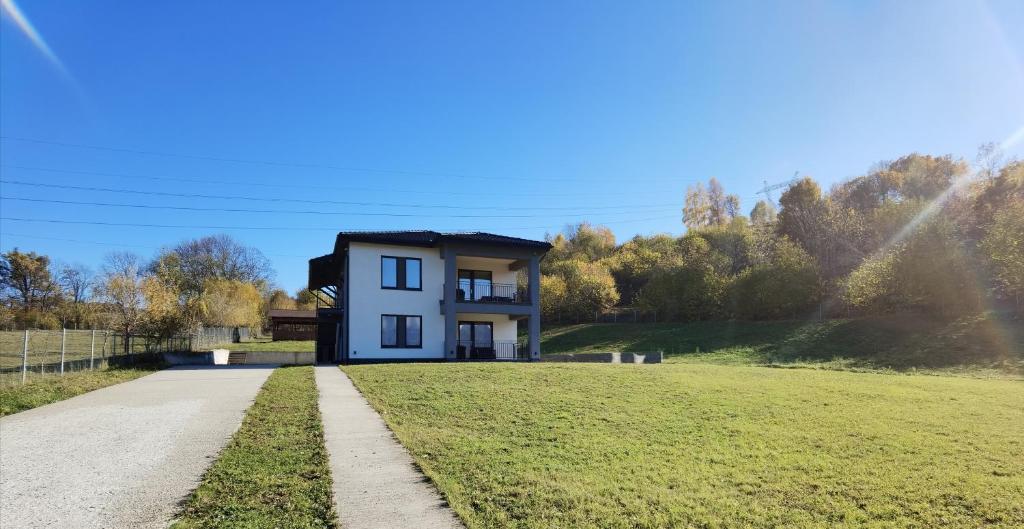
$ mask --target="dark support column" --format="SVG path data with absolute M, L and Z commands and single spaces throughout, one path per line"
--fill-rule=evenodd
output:
M 530 309 L 528 321 L 528 335 L 530 354 L 530 360 L 535 361 L 540 360 L 540 275 L 539 264 L 540 260 L 538 256 L 532 256 L 529 261 L 528 270 L 528 284 L 530 303 Z
M 444 284 L 443 288 L 445 339 L 445 355 L 448 360 L 455 360 L 457 348 L 457 334 L 456 296 L 457 282 L 457 255 L 453 249 L 447 247 L 443 248 L 444 271 Z

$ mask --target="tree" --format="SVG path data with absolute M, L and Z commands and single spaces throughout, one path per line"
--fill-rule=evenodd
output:
M 709 181 L 708 186 L 709 224 L 713 226 L 724 225 L 728 223 L 737 216 L 739 209 L 739 198 L 735 195 L 729 195 L 725 193 L 724 189 L 720 183 L 716 178 L 712 177 Z
M 272 291 L 267 302 L 268 309 L 275 309 L 294 310 L 298 308 L 296 300 L 289 295 L 285 290 L 277 289 Z
M 614 278 L 621 302 L 629 304 L 634 303 L 640 291 L 647 282 L 655 269 L 662 262 L 678 253 L 678 245 L 676 239 L 668 235 L 663 234 L 649 237 L 645 237 L 638 235 L 617 249 L 612 258 L 607 260 L 607 264 Z
M 683 223 L 688 229 L 692 229 L 707 226 L 711 224 L 711 206 L 708 194 L 701 181 L 687 187 L 683 211 Z
M 172 249 L 162 252 L 151 267 L 153 272 L 172 284 L 185 296 L 194 297 L 200 296 L 207 281 L 214 279 L 232 280 L 260 284 L 268 282 L 273 275 L 270 263 L 257 248 L 243 245 L 227 235 L 216 235 L 182 242 Z
M 658 267 L 642 290 L 639 296 L 639 304 L 646 310 L 655 311 L 659 319 L 670 320 L 699 320 L 712 318 L 722 315 L 723 295 L 729 278 L 718 271 L 724 267 L 725 258 L 713 251 L 707 241 L 698 236 L 689 235 L 680 240 L 681 252 L 679 257 Z
M 68 315 L 77 330 L 87 318 L 88 296 L 93 284 L 93 273 L 91 269 L 81 264 L 62 266 L 59 273 L 59 283 L 64 292 L 68 307 Z
M 234 327 L 247 327 L 254 330 L 261 329 L 263 320 L 262 313 L 263 297 L 254 284 L 238 280 L 224 279 L 210 279 L 204 287 L 202 301 L 205 314 L 204 320 L 208 325 Z
M 726 194 L 723 187 L 717 179 L 713 177 L 709 180 L 707 189 L 699 182 L 688 187 L 683 210 L 683 223 L 690 229 L 727 224 L 738 216 L 739 206 L 739 198 L 735 195 Z
M 737 317 L 749 319 L 772 319 L 798 316 L 801 312 L 809 310 L 817 300 L 819 292 L 819 278 L 813 258 L 797 245 L 785 239 L 781 239 L 775 244 L 769 261 L 755 265 L 742 271 L 731 284 L 733 312 Z
M 775 206 L 771 203 L 760 199 L 755 205 L 750 214 L 750 220 L 752 224 L 756 226 L 767 225 L 774 223 L 776 219 L 777 213 Z
M 143 269 L 140 257 L 130 252 L 108 254 L 103 267 L 100 281 L 97 286 L 97 292 L 113 309 L 114 323 L 122 333 L 124 350 L 126 354 L 130 352 L 130 336 L 141 327 L 145 320 L 145 294 L 143 288 Z
M 555 262 L 578 258 L 595 261 L 608 257 L 613 253 L 616 247 L 615 236 L 609 228 L 602 226 L 595 226 L 586 221 L 578 224 L 568 226 L 563 233 L 558 234 L 554 237 L 548 236 L 547 240 L 552 243 L 553 248 L 549 252 L 545 261 Z
M 565 281 L 562 277 L 554 275 L 541 275 L 540 284 L 541 299 L 540 301 L 542 317 L 549 322 L 556 321 L 560 321 L 563 311 L 567 311 L 566 305 L 567 299 L 567 287 Z
M 752 257 L 753 243 L 753 233 L 744 217 L 735 217 L 729 224 L 707 227 L 689 232 L 685 237 L 693 236 L 702 238 L 707 242 L 710 249 L 723 259 L 716 261 L 725 264 L 718 271 L 723 274 L 734 275 L 749 266 Z
M 608 309 L 615 305 L 619 299 L 614 280 L 607 268 L 600 264 L 579 259 L 572 259 L 555 263 L 549 275 L 557 277 L 565 283 L 565 295 L 564 302 L 558 310 L 566 317 L 582 320 L 590 318 L 597 312 Z
M 50 261 L 49 257 L 32 252 L 24 253 L 16 248 L 0 256 L 0 285 L 6 293 L 11 292 L 16 298 L 22 312 L 26 314 L 33 311 L 44 311 L 52 309 L 58 300 L 60 292 L 59 286 L 54 280 L 50 270 Z
M 1024 200 L 1006 206 L 995 214 L 992 224 L 981 245 L 991 264 L 996 282 L 1000 293 L 1007 298 L 1013 299 L 1018 313 L 1024 313 Z
M 318 294 L 306 288 L 297 291 L 295 296 L 298 310 L 316 310 L 317 305 Z

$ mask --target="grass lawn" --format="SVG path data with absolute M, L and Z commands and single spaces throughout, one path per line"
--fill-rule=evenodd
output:
M 822 322 L 783 321 L 779 322 L 741 322 L 719 321 L 683 323 L 610 324 L 581 324 L 546 329 L 542 336 L 542 352 L 547 353 L 598 351 L 664 351 L 668 362 L 693 362 L 738 365 L 799 365 L 828 368 L 918 370 L 939 373 L 1024 378 L 1024 323 L 1006 316 L 992 315 L 969 318 L 950 323 L 937 322 L 918 316 L 904 314 L 881 317 L 830 320 Z
M 285 367 L 276 369 L 267 380 L 231 441 L 205 475 L 200 485 L 189 498 L 180 518 L 172 527 L 176 529 L 233 527 L 244 528 L 314 528 L 337 527 L 332 502 L 332 484 L 318 406 L 318 396 L 312 367 Z
M 471 528 L 496 527 L 572 528 L 753 527 L 1024 527 L 1024 384 L 1020 381 L 703 364 L 609 365 L 479 363 L 451 365 L 417 364 L 349 366 L 344 368 Z
M 315 351 L 315 341 L 257 341 L 237 343 L 224 344 L 213 347 L 210 349 L 219 348 L 227 349 L 231 351 L 254 352 L 311 352 Z
M 8 415 L 54 402 L 67 399 L 87 392 L 147 375 L 164 366 L 158 365 L 125 368 L 111 367 L 106 369 L 89 371 L 69 372 L 64 375 L 48 375 L 44 376 L 32 375 L 25 384 L 14 382 L 0 386 L 0 416 Z

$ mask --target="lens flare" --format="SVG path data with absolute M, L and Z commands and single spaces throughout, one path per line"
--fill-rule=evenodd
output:
M 55 67 L 65 76 L 70 77 L 69 73 L 62 62 L 56 55 L 28 19 L 22 12 L 14 0 L 0 0 L 0 11 L 10 19 L 33 44 L 39 52 L 43 54 L 51 64 Z

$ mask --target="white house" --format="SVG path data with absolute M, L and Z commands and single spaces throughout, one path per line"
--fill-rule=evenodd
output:
M 479 232 L 445 233 L 430 231 L 390 231 L 382 232 L 339 232 L 333 252 L 310 260 L 309 288 L 330 300 L 317 310 L 317 361 L 346 363 L 425 360 L 537 360 L 540 354 L 540 284 L 539 261 L 551 247 L 550 243 Z M 526 320 L 527 340 L 518 338 L 518 320 Z

